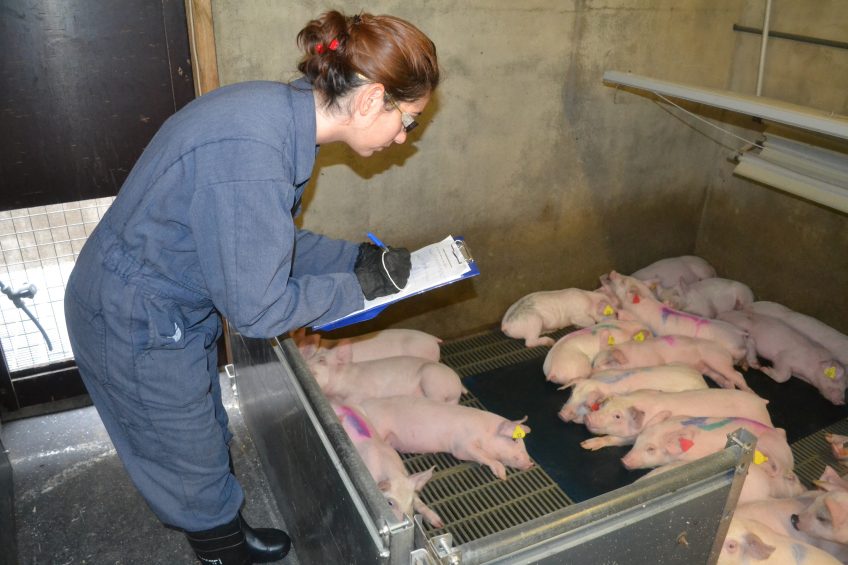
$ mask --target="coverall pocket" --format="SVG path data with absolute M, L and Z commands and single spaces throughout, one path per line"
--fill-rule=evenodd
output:
M 138 374 L 139 398 L 144 404 L 165 409 L 177 407 L 184 408 L 205 401 L 211 387 L 210 374 L 208 370 L 207 351 L 205 347 L 206 332 L 188 329 L 178 304 L 145 300 L 145 307 L 148 317 L 148 346 L 140 351 L 136 359 L 136 370 Z

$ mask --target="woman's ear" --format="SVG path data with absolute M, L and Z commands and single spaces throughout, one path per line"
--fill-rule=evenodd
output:
M 357 95 L 356 102 L 356 113 L 363 116 L 375 115 L 384 108 L 385 87 L 379 83 L 372 83 L 363 87 Z

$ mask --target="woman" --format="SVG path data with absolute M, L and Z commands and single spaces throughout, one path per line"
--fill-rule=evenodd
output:
M 313 168 L 317 145 L 342 141 L 363 157 L 405 140 L 440 80 L 435 46 L 420 30 L 399 18 L 363 14 L 349 18 L 333 10 L 308 23 L 297 38 L 304 55 L 298 67 L 305 77 L 290 84 L 251 82 L 223 87 L 196 100 L 167 120 L 140 157 L 116 199 L 84 247 L 68 283 L 65 305 L 72 345 L 80 373 L 131 479 L 162 523 L 184 530 L 200 561 L 230 564 L 280 560 L 289 549 L 288 535 L 276 529 L 251 530 L 239 516 L 244 494 L 230 469 L 228 420 L 221 399 L 216 353 L 221 313 L 237 331 L 248 337 L 272 337 L 300 327 L 330 321 L 362 307 L 363 300 L 396 292 L 410 274 L 407 250 L 383 250 L 372 245 L 334 240 L 296 228 L 293 221 Z

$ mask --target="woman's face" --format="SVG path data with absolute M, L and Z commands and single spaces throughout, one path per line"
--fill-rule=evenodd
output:
M 415 118 L 423 112 L 430 98 L 429 94 L 421 99 L 410 102 L 402 102 L 381 104 L 372 121 L 369 121 L 349 143 L 352 149 L 361 156 L 367 157 L 390 146 L 394 143 L 404 143 L 407 137 L 402 118 L 402 114 L 406 113 Z

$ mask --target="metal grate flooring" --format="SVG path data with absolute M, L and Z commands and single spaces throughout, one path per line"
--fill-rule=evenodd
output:
M 848 467 L 833 456 L 830 445 L 825 439 L 826 433 L 833 433 L 843 435 L 848 435 L 848 418 L 829 426 L 793 443 L 791 447 L 795 460 L 795 471 L 802 483 L 808 488 L 815 488 L 813 481 L 818 480 L 827 465 L 831 466 L 841 475 L 848 473 Z
M 422 499 L 442 516 L 446 523 L 445 528 L 428 530 L 433 535 L 450 532 L 458 543 L 464 543 L 490 534 L 573 503 L 539 466 L 527 472 L 508 471 L 508 481 L 501 482 L 494 478 L 488 470 L 475 464 L 461 462 L 448 455 L 441 454 L 437 456 L 406 456 L 407 467 L 417 472 L 436 464 L 437 472 L 422 494 Z M 526 348 L 522 341 L 511 339 L 498 330 L 492 330 L 442 344 L 442 362 L 450 366 L 463 377 L 471 376 L 546 355 L 549 347 Z M 791 444 L 796 463 L 795 471 L 806 488 L 814 488 L 813 481 L 819 478 L 827 465 L 831 466 L 841 475 L 848 473 L 848 464 L 843 464 L 834 457 L 825 438 L 826 433 L 848 435 L 848 418 L 820 430 Z M 481 408 L 482 404 L 473 395 L 465 394 L 461 403 Z M 537 512 L 528 516 L 523 501 L 536 498 Z M 556 340 L 575 328 L 566 328 L 549 335 Z M 476 505 L 479 500 L 494 500 L 481 506 Z
M 451 533 L 455 544 L 459 545 L 485 537 L 545 515 L 574 503 L 540 466 L 536 466 L 526 471 L 507 468 L 507 480 L 497 479 L 489 469 L 474 462 L 461 461 L 446 453 L 402 455 L 407 469 L 412 473 L 423 471 L 435 465 L 437 470 L 420 495 L 422 500 L 443 518 L 446 525 L 438 530 L 425 524 L 427 535 L 433 536 Z M 510 339 L 496 330 L 442 344 L 442 361 L 464 377 L 546 355 L 548 347 L 525 348 L 522 342 Z M 472 393 L 464 393 L 460 404 L 481 409 L 486 409 Z M 556 339 L 567 331 L 552 334 Z

